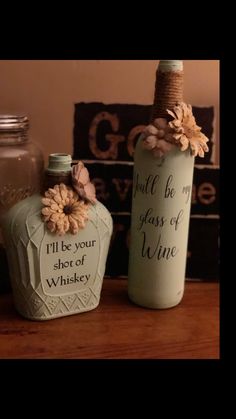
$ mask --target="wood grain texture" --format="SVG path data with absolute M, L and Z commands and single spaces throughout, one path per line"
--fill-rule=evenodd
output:
M 23 318 L 15 311 L 11 294 L 0 296 L 0 359 L 37 359 L 41 358 L 54 359 L 198 359 L 219 359 L 219 283 L 187 283 L 183 300 L 177 307 L 166 310 L 154 310 L 141 308 L 131 303 L 127 295 L 127 283 L 125 279 L 105 279 L 103 286 L 100 304 L 95 310 L 58 319 L 41 322 L 34 322 Z

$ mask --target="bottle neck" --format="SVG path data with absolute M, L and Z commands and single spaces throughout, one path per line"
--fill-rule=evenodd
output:
M 183 101 L 183 69 L 168 68 L 168 66 L 160 65 L 156 72 L 156 76 L 155 91 L 153 105 L 151 115 L 151 123 L 157 118 L 164 118 L 170 120 L 171 118 L 167 112 L 167 109 L 172 110 L 176 103 Z
M 72 184 L 71 176 L 71 172 L 65 172 L 51 173 L 46 171 L 45 173 L 42 191 L 42 195 L 48 188 L 53 188 L 57 183 L 58 185 L 61 183 L 65 184 L 67 186 L 71 186 Z
M 49 156 L 48 166 L 45 172 L 45 174 L 42 193 L 43 193 L 49 188 L 53 188 L 57 184 L 63 183 L 68 186 L 72 186 L 71 169 L 71 165 L 72 159 L 70 155 L 61 153 L 54 153 Z

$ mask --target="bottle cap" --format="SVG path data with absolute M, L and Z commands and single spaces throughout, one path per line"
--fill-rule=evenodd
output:
M 183 71 L 183 61 L 179 60 L 160 60 L 159 66 L 158 69 L 163 72 L 174 71 Z
M 59 153 L 49 154 L 49 159 L 48 163 L 47 172 L 51 172 L 56 174 L 58 172 L 69 172 L 71 171 L 71 167 L 72 159 L 71 155 L 67 154 Z

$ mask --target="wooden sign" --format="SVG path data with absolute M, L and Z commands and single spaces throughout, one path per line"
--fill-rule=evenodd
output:
M 79 103 L 75 105 L 74 128 L 74 144 L 73 161 L 83 160 L 90 173 L 91 179 L 95 185 L 98 200 L 102 202 L 112 214 L 114 225 L 114 229 L 106 269 L 106 274 L 112 276 L 127 276 L 128 268 L 131 205 L 133 170 L 133 154 L 137 139 L 144 126 L 148 124 L 151 107 L 150 105 L 116 104 L 106 105 L 102 103 Z M 189 234 L 187 267 L 186 276 L 191 279 L 216 280 L 220 277 L 218 264 L 219 254 L 219 167 L 213 166 L 211 162 L 214 110 L 213 106 L 204 108 L 192 107 L 198 125 L 202 126 L 202 131 L 210 140 L 209 144 L 210 152 L 206 153 L 204 159 L 197 157 L 195 163 L 193 185 L 191 196 L 191 213 Z
M 138 136 L 143 129 L 149 122 L 151 110 L 151 105 L 121 104 L 111 104 L 107 105 L 99 102 L 87 103 L 81 103 L 75 104 L 74 127 L 74 144 L 73 159 L 111 160 L 132 161 L 135 146 Z M 210 153 L 206 153 L 204 159 L 196 157 L 196 164 L 211 164 L 214 109 L 213 107 L 193 107 L 193 111 L 197 124 L 202 127 L 202 132 L 210 139 L 209 144 Z

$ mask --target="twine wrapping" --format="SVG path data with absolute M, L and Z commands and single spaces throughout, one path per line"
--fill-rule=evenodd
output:
M 164 72 L 157 69 L 156 78 L 154 100 L 152 109 L 150 122 L 152 123 L 156 118 L 166 118 L 168 121 L 172 119 L 170 115 L 168 115 L 166 109 L 173 109 L 177 102 L 183 102 L 183 71 L 172 71 Z

